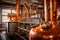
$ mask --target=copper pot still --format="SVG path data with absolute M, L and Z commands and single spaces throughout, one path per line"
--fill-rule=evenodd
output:
M 58 2 L 57 2 L 57 0 L 44 0 L 44 13 L 45 13 L 45 22 L 43 22 L 39 24 L 40 25 L 34 28 L 33 28 L 30 30 L 30 33 L 29 33 L 29 40 L 60 40 L 60 26 L 58 24 L 60 24 L 60 23 L 58 23 L 58 21 L 57 21 L 57 9 L 58 9 L 58 5 L 57 5 Z M 49 10 L 48 10 L 48 5 L 49 5 Z M 48 20 L 48 19 L 50 19 Z M 49 20 L 51 20 L 49 21 Z

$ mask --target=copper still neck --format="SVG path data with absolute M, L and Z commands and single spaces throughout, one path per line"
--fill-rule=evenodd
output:
M 20 13 L 20 0 L 16 0 L 16 15 L 18 16 Z
M 58 25 L 57 24 L 57 0 L 44 0 L 44 4 L 45 12 L 45 21 L 49 21 L 50 19 L 51 24 L 54 26 Z
M 57 0 L 50 0 L 50 21 L 54 28 L 55 27 L 57 26 Z

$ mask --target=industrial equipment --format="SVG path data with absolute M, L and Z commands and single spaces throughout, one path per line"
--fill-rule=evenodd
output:
M 27 17 L 26 17 L 26 15 L 22 13 L 20 13 L 20 0 L 16 0 L 16 13 L 15 14 L 10 13 L 8 14 L 8 18 L 10 19 L 10 22 L 13 22 L 13 23 L 11 23 L 10 29 L 9 32 L 10 32 L 10 36 L 11 34 L 14 34 L 14 33 L 18 35 L 23 35 L 25 37 L 27 35 L 27 38 L 29 36 L 29 40 L 55 40 L 56 39 L 56 40 L 60 40 L 60 21 L 57 21 L 57 20 L 60 20 L 60 18 L 57 16 L 57 9 L 59 8 L 57 7 L 57 0 L 44 0 L 44 13 L 45 13 L 45 21 L 44 22 L 42 21 L 40 24 L 37 25 L 35 23 L 33 27 L 32 24 L 28 24 L 28 23 L 26 24 L 26 23 L 23 23 L 21 21 L 27 18 L 27 17 L 30 17 L 35 14 L 30 14 L 30 11 L 31 11 L 30 7 L 27 4 L 26 2 L 23 2 L 23 4 L 22 4 L 25 8 L 27 13 Z M 38 12 L 36 14 L 38 14 Z M 14 22 L 16 22 L 15 24 Z M 20 24 L 19 22 L 21 22 Z M 13 29 L 11 30 L 11 28 Z M 15 26 L 15 25 L 17 25 Z M 18 28 L 16 29 L 16 28 Z M 35 11 L 36 12 L 36 11 Z M 43 18 L 44 19 L 44 18 Z M 13 25 L 12 24 L 13 24 Z M 30 30 L 31 29 L 31 30 Z M 27 35 L 28 34 L 28 35 Z
M 10 13 L 9 12 L 8 17 L 11 23 L 12 22 L 19 22 L 25 19 L 26 17 L 26 16 L 23 12 L 21 15 L 20 10 L 20 0 L 16 0 L 16 13 L 14 14 Z M 29 14 L 30 8 L 25 1 L 22 5 L 24 6 L 28 14 Z
M 29 40 L 60 40 L 60 26 L 57 25 L 60 24 L 59 22 L 58 24 L 57 17 L 57 8 L 58 10 L 57 4 L 57 0 L 44 0 L 44 4 L 45 14 L 45 22 L 41 23 L 40 25 L 36 27 L 31 29 L 29 35 Z M 48 7 L 49 5 L 49 9 Z M 49 22 L 49 20 L 50 20 L 50 21 Z

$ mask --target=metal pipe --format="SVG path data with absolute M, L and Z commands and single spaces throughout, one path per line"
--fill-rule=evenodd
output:
M 50 0 L 50 21 L 53 27 L 56 27 L 57 23 L 57 5 L 56 0 Z
M 53 19 L 52 21 L 53 17 L 52 19 L 53 11 L 52 0 L 50 0 L 50 21 L 52 24 Z
M 21 13 L 20 10 L 20 0 L 16 0 L 16 10 L 17 22 L 21 22 L 22 18 L 23 17 L 19 14 Z
M 16 15 L 18 16 L 20 13 L 20 0 L 16 0 Z
M 57 7 L 58 9 L 57 4 L 57 0 L 54 0 L 54 14 L 53 15 L 54 25 L 57 26 Z
M 44 9 L 45 17 L 45 21 L 49 21 L 49 9 L 48 11 L 49 7 L 49 1 L 48 0 L 44 0 Z
M 45 21 L 47 21 L 47 0 L 44 0 L 44 6 L 45 10 L 44 8 L 45 12 L 44 10 L 45 14 Z

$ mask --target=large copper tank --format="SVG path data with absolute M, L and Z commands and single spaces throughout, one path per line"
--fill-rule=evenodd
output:
M 30 33 L 29 33 L 29 40 L 60 40 L 60 26 L 59 27 L 57 22 L 57 9 L 59 8 L 57 7 L 57 0 L 44 0 L 44 5 L 45 7 L 44 8 L 45 8 L 45 22 L 43 22 L 40 25 L 34 28 L 33 28 L 30 30 Z M 49 4 L 50 8 L 49 10 L 50 12 L 48 12 L 48 8 L 47 8 Z M 50 15 L 50 18 L 49 18 Z M 49 13 L 51 13 L 49 14 Z M 48 20 L 48 19 L 50 19 Z M 50 20 L 50 21 L 49 21 Z

